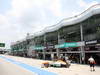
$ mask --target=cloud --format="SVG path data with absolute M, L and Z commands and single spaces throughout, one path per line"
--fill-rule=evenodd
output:
M 47 26 L 52 25 L 50 24 L 54 24 L 55 20 L 56 20 L 57 16 L 61 16 L 61 10 L 60 10 L 61 8 L 60 7 L 61 5 L 59 0 L 54 0 L 56 1 L 52 0 L 11 0 L 11 7 L 10 9 L 5 12 L 7 13 L 1 14 L 0 15 L 0 23 L 1 27 L 0 28 L 1 30 L 0 35 L 3 35 L 0 38 L 3 41 L 1 42 L 6 42 L 7 44 L 8 49 L 10 45 L 9 45 L 12 40 L 12 42 L 18 40 L 19 40 L 23 38 L 25 38 L 26 34 L 29 33 L 33 33 L 39 31 L 43 29 Z M 48 14 L 49 12 L 49 16 Z
M 90 6 L 100 3 L 97 1 L 87 2 L 83 0 L 78 0 L 77 3 L 78 3 L 80 7 L 87 8 L 91 7 Z
M 86 8 L 91 5 L 94 4 L 98 3 L 97 1 L 93 1 L 89 3 L 86 2 L 82 0 L 69 0 L 71 1 L 67 0 L 11 0 L 11 7 L 10 9 L 5 12 L 7 13 L 1 14 L 0 15 L 0 27 L 1 25 L 0 30 L 1 30 L 0 35 L 3 35 L 1 36 L 0 37 L 0 38 L 2 41 L 7 42 L 7 46 L 11 42 L 25 38 L 26 34 L 29 33 L 33 33 L 41 30 L 48 26 L 53 25 L 57 23 L 64 18 L 66 18 L 72 15 L 76 15 L 75 14 L 80 12 L 82 9 Z M 74 2 L 74 6 L 73 4 Z M 65 2 L 62 2 L 63 1 Z
M 54 13 L 55 16 L 62 16 L 63 15 L 61 9 L 61 1 L 59 0 L 52 0 L 51 2 L 53 3 L 48 2 L 50 3 L 49 6 L 50 10 Z
M 51 21 L 54 21 L 54 19 L 50 19 L 54 16 L 54 18 L 55 18 L 62 15 L 60 8 L 61 5 L 60 0 L 41 0 L 43 1 L 39 0 L 12 0 L 12 9 L 5 14 L 8 16 L 9 20 L 12 24 L 18 24 L 18 26 L 20 25 L 23 29 L 23 27 L 26 28 L 25 32 L 27 29 L 30 30 L 27 28 L 32 28 L 34 29 L 41 26 L 44 27 L 50 24 L 50 25 L 55 23 Z M 40 30 L 42 29 L 37 29 Z M 52 16 L 49 16 L 50 15 Z
M 6 16 L 0 14 L 0 28 L 2 28 L 6 27 L 8 25 L 6 24 L 9 24 L 7 20 Z M 6 25 L 6 26 L 5 26 L 5 25 Z
M 71 15 L 71 17 L 79 14 L 87 9 L 93 5 L 98 4 L 100 2 L 95 0 L 94 1 L 90 1 L 90 0 L 89 1 L 83 0 L 74 0 L 66 1 L 68 0 L 63 0 L 63 6 L 62 4 L 63 8 L 62 7 L 63 11 L 62 9 L 63 13 L 63 16 L 66 16 L 64 18 L 70 17 Z

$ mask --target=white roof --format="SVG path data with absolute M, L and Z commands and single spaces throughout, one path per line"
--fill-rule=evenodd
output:
M 40 36 L 46 33 L 55 31 L 61 28 L 61 27 L 68 26 L 79 23 L 83 21 L 96 14 L 100 14 L 100 4 L 95 4 L 97 5 L 94 5 L 86 10 L 80 14 L 73 17 L 67 18 L 61 21 L 57 24 L 52 26 L 47 27 L 43 30 L 39 32 L 35 33 L 33 34 L 35 35 L 30 36 L 30 39 L 36 37 L 36 36 Z
M 33 37 L 39 36 L 44 34 L 48 32 L 52 32 L 57 30 L 61 28 L 62 27 L 71 25 L 79 23 L 83 21 L 96 14 L 100 14 L 100 4 L 95 4 L 97 5 L 94 5 L 86 10 L 80 14 L 73 17 L 68 18 L 61 21 L 57 24 L 52 26 L 50 26 L 39 32 L 35 34 L 34 35 Z

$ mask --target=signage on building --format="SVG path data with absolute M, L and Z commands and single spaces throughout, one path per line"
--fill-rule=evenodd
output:
M 42 46 L 36 47 L 38 46 L 31 46 L 30 49 L 35 50 L 42 50 L 46 48 L 47 47 Z
M 0 47 L 5 47 L 5 43 L 0 43 Z
M 84 42 L 74 42 L 70 43 L 64 43 L 59 45 L 55 45 L 55 48 L 64 48 L 71 47 L 75 47 L 84 46 Z
M 54 48 L 54 46 L 48 46 L 45 48 L 49 49 Z
M 86 51 L 90 50 L 90 47 L 89 46 L 85 46 L 84 48 Z
M 95 49 L 100 51 L 100 45 L 95 45 Z
M 90 44 L 94 44 L 97 43 L 97 40 L 94 40 L 90 41 L 86 41 L 85 43 L 86 45 Z

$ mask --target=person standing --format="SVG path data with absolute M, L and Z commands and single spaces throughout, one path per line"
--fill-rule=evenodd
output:
M 91 71 L 95 71 L 94 67 L 95 63 L 95 61 L 93 57 L 91 56 L 88 60 L 90 65 L 90 69 Z

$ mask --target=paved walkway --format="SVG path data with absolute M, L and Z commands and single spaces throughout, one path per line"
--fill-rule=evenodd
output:
M 29 58 L 19 57 L 15 56 L 3 55 L 4 56 L 8 58 L 10 58 L 19 62 L 20 62 L 33 66 L 37 67 L 50 72 L 53 72 L 59 75 L 100 75 L 100 67 L 97 67 L 96 65 L 95 70 L 97 71 L 91 72 L 90 69 L 89 65 L 85 65 L 75 64 L 71 64 L 70 68 L 56 68 L 52 67 L 46 68 L 41 68 L 41 63 L 45 61 L 43 60 L 41 60 Z
M 4 60 L 5 59 L 0 58 L 0 75 L 37 75 L 33 72 L 32 72 L 20 67 L 21 66 L 17 66 L 16 64 L 13 64 Z

